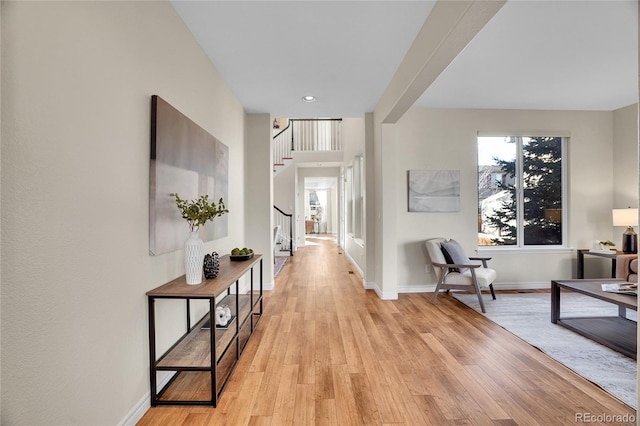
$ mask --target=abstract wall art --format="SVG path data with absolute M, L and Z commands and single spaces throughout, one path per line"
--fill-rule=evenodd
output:
M 460 207 L 460 170 L 408 170 L 408 212 L 458 212 Z
M 151 113 L 150 192 L 150 254 L 157 255 L 182 249 L 189 234 L 187 223 L 181 216 L 171 193 L 178 193 L 182 199 L 189 200 L 197 198 L 201 195 L 208 194 L 210 202 L 222 198 L 228 202 L 228 170 L 229 148 L 155 94 L 152 98 Z M 200 237 L 204 242 L 228 236 L 228 215 L 222 215 L 199 229 Z

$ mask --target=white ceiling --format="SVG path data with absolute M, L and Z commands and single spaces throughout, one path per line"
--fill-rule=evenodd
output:
M 189 1 L 173 0 L 173 5 L 222 76 L 248 112 L 262 112 L 285 117 L 354 117 L 373 110 L 433 6 L 431 1 Z M 633 0 L 546 1 L 542 0 L 510 0 L 420 98 L 415 106 L 453 108 L 562 109 L 611 110 L 638 102 L 638 25 L 637 2 Z M 301 97 L 310 93 L 319 99 L 314 103 L 303 103 Z

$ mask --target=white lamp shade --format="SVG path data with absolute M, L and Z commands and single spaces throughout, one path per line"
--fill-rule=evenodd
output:
M 632 226 L 638 226 L 638 208 L 627 208 L 625 209 L 612 209 L 613 219 L 613 226 L 627 227 Z

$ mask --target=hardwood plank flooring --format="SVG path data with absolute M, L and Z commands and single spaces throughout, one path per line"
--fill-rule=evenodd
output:
M 439 296 L 436 306 L 430 303 L 430 294 L 401 294 L 398 300 L 383 301 L 372 291 L 363 289 L 361 278 L 334 242 L 317 239 L 290 258 L 277 278 L 274 291 L 265 292 L 264 314 L 217 407 L 152 407 L 138 425 L 442 425 L 453 424 L 480 425 L 567 425 L 581 423 L 578 416 L 634 416 L 630 423 L 605 421 L 599 424 L 635 424 L 636 411 L 448 295 Z M 193 382 L 193 388 L 206 393 L 206 386 Z

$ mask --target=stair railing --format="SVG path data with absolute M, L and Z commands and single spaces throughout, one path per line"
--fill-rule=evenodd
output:
M 284 165 L 284 159 L 291 158 L 292 136 L 292 120 L 288 120 L 287 126 L 275 135 L 273 137 L 273 144 L 274 166 L 280 165 Z
M 286 127 L 273 136 L 274 166 L 283 165 L 286 159 L 292 159 L 292 151 L 342 151 L 342 146 L 341 129 L 342 119 L 289 119 Z
M 288 252 L 289 250 L 289 255 L 293 257 L 293 225 L 292 214 L 286 213 L 276 206 L 274 204 L 274 220 L 276 227 L 279 227 L 280 231 L 278 235 L 275 236 L 276 240 L 276 245 L 279 244 L 281 248 L 283 245 Z
M 295 124 L 292 130 L 292 151 L 342 151 L 341 128 L 342 119 L 291 119 Z

